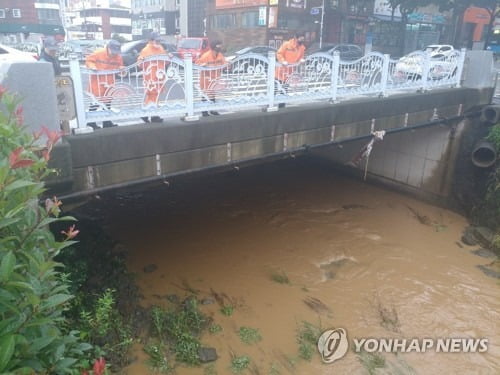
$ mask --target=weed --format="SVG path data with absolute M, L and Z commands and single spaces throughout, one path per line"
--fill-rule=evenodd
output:
M 231 360 L 231 367 L 230 367 L 233 374 L 238 374 L 242 372 L 248 368 L 251 362 L 250 357 L 246 356 L 233 356 Z
M 285 272 L 281 271 L 279 272 L 273 272 L 271 275 L 271 280 L 278 283 L 283 284 L 290 284 L 290 281 L 288 277 Z
M 301 290 L 307 293 L 307 292 L 311 291 L 305 286 L 302 286 Z
M 400 324 L 398 315 L 396 310 L 394 306 L 390 308 L 383 305 L 379 297 L 376 295 L 375 307 L 377 310 L 379 315 L 380 321 L 381 326 L 388 330 L 396 333 L 400 332 Z
M 281 373 L 279 369 L 279 364 L 277 363 L 272 363 L 269 371 L 269 375 L 280 375 Z
M 239 336 L 242 342 L 246 344 L 252 344 L 258 342 L 262 340 L 262 337 L 258 330 L 254 328 L 246 327 L 242 326 L 244 327 L 240 327 L 239 332 Z
M 377 369 L 386 367 L 386 363 L 385 359 L 381 354 L 377 353 L 368 353 L 364 351 L 360 353 L 358 358 L 361 363 L 366 369 L 370 375 L 374 375 L 378 373 Z
M 312 357 L 316 350 L 317 342 L 321 334 L 321 330 L 320 327 L 315 326 L 309 322 L 303 321 L 302 326 L 298 329 L 297 334 L 297 342 L 299 346 L 299 357 L 306 360 L 311 361 Z
M 234 310 L 234 306 L 230 305 L 223 305 L 220 310 L 223 315 L 227 316 L 231 316 L 233 314 Z
M 144 351 L 148 354 L 150 358 L 147 362 L 150 367 L 153 371 L 158 372 L 163 374 L 171 372 L 173 369 L 170 365 L 168 359 L 166 355 L 167 351 L 164 345 L 160 343 L 150 343 L 144 347 Z
M 217 375 L 217 372 L 215 368 L 215 365 L 212 363 L 204 368 L 204 375 Z
M 216 334 L 222 332 L 222 330 L 223 330 L 221 325 L 213 323 L 213 324 L 210 325 L 208 329 L 211 334 Z

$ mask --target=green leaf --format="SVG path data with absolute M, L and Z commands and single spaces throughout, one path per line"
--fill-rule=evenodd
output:
M 58 294 L 51 296 L 44 301 L 41 305 L 41 310 L 49 309 L 64 303 L 68 301 L 68 300 L 72 298 L 72 296 L 67 294 Z
M 32 181 L 24 180 L 16 180 L 4 187 L 6 192 L 11 191 L 22 188 L 26 187 L 31 186 L 37 185 L 38 183 Z
M 19 221 L 19 218 L 4 218 L 0 220 L 0 229 L 7 227 Z
M 33 353 L 37 354 L 37 352 L 44 348 L 54 341 L 57 338 L 54 336 L 45 336 L 33 340 L 30 346 L 30 351 Z
M 1 338 L 0 339 L 0 372 L 3 372 L 7 367 L 12 356 L 14 352 L 15 346 L 15 336 L 12 334 L 10 334 Z
M 60 360 L 56 363 L 56 368 L 62 371 L 66 370 L 75 363 L 77 362 L 77 359 L 71 358 L 67 358 L 67 357 Z
M 16 263 L 16 258 L 13 252 L 9 251 L 2 259 L 0 263 L 0 281 L 8 281 L 13 270 Z
M 5 284 L 7 286 L 14 287 L 16 288 L 25 290 L 30 292 L 34 292 L 33 288 L 29 283 L 18 281 L 10 281 Z
M 13 311 L 17 314 L 20 314 L 20 312 L 17 308 L 17 307 L 1 299 L 0 300 L 0 305 L 2 305 L 8 309 L 9 310 Z

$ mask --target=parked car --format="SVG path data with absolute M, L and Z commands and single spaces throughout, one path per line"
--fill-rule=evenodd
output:
M 310 54 L 321 52 L 333 55 L 335 51 L 339 53 L 340 60 L 347 61 L 351 61 L 359 59 L 364 56 L 362 48 L 357 45 L 351 44 L 343 44 L 335 45 L 330 44 L 322 46 L 321 48 L 312 48 L 306 52 Z
M 458 52 L 452 46 L 446 45 L 429 45 L 422 51 L 414 51 L 400 58 L 395 67 L 394 74 L 396 78 L 407 79 L 420 79 L 425 58 L 425 52 L 429 53 L 430 59 L 430 66 L 428 78 L 432 80 L 438 80 L 449 76 L 453 76 L 457 71 L 456 64 L 454 57 Z
M 123 60 L 125 66 L 130 66 L 137 62 L 137 59 L 141 50 L 146 46 L 148 40 L 137 40 L 135 41 L 127 42 L 121 45 L 121 52 Z M 171 56 L 176 56 L 178 52 L 175 45 L 171 44 L 161 41 L 161 44 L 167 53 Z
M 177 48 L 180 57 L 183 58 L 185 54 L 191 54 L 193 62 L 197 59 L 204 53 L 210 49 L 209 40 L 205 37 L 186 37 L 188 38 L 183 38 L 178 41 Z
M 252 47 L 246 47 L 242 49 L 237 51 L 232 55 L 229 56 L 225 59 L 230 63 L 237 59 L 239 59 L 231 67 L 231 71 L 234 73 L 250 73 L 260 64 L 260 60 L 254 58 L 250 58 L 244 59 L 245 55 L 254 54 L 260 55 L 266 57 L 268 57 L 269 52 L 276 52 L 275 48 L 267 46 L 256 46 Z
M 11 47 L 0 44 L 0 63 L 3 62 L 36 62 L 37 60 L 33 53 L 21 51 Z

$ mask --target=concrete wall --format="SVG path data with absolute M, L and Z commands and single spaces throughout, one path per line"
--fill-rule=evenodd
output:
M 492 90 L 450 89 L 424 93 L 408 94 L 386 98 L 363 99 L 335 104 L 321 103 L 290 108 L 271 113 L 249 112 L 203 118 L 199 122 L 189 123 L 171 119 L 167 124 L 152 124 L 102 129 L 92 133 L 66 137 L 69 147 L 60 157 L 53 160 L 53 167 L 64 169 L 69 167 L 62 160 L 63 155 L 70 155 L 72 172 L 61 174 L 72 177 L 72 186 L 67 186 L 57 194 L 91 194 L 107 189 L 171 177 L 176 174 L 236 165 L 250 161 L 311 151 L 316 148 L 339 145 L 343 147 L 332 160 L 342 162 L 349 159 L 359 147 L 354 145 L 350 151 L 343 143 L 349 144 L 358 137 L 364 137 L 360 145 L 370 136 L 372 129 L 392 131 L 425 124 L 435 117 L 451 119 L 466 111 L 487 103 Z M 445 127 L 417 137 L 422 143 L 417 146 L 410 130 L 394 139 L 387 137 L 387 143 L 392 146 L 383 148 L 384 156 L 375 155 L 371 164 L 375 171 L 387 170 L 387 176 L 416 188 L 433 184 L 427 177 L 434 168 L 446 168 L 440 164 L 444 148 L 426 146 L 435 141 L 442 146 L 450 129 Z M 417 171 L 416 163 L 420 163 L 419 172 L 403 173 L 401 163 L 411 164 L 412 171 Z M 391 160 L 401 160 L 399 166 L 390 166 Z M 439 194 L 444 191 L 439 187 L 429 189 Z M 408 146 L 402 148 L 403 139 Z
M 60 130 L 58 110 L 57 108 L 55 83 L 53 69 L 51 64 L 46 62 L 32 62 L 14 63 L 2 62 L 0 65 L 0 85 L 6 87 L 9 91 L 18 95 L 21 100 L 24 112 L 25 123 L 29 131 L 38 131 L 42 125 L 52 130 Z

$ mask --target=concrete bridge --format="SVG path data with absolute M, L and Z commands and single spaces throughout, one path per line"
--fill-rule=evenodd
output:
M 69 135 L 54 149 L 51 163 L 60 173 L 47 181 L 49 189 L 63 199 L 80 198 L 115 189 L 150 183 L 160 183 L 188 173 L 229 169 L 259 162 L 311 153 L 352 171 L 361 177 L 368 176 L 430 198 L 442 199 L 448 196 L 460 147 L 461 136 L 470 123 L 477 122 L 480 108 L 490 103 L 494 90 L 489 70 L 492 65 L 491 55 L 483 52 L 468 56 L 461 88 L 448 88 L 392 95 L 388 97 L 363 97 L 339 103 L 317 102 L 304 104 L 296 103 L 278 111 L 264 112 L 247 110 L 223 115 L 203 118 L 195 122 L 187 122 L 180 119 L 170 119 L 162 124 L 140 124 L 121 127 L 100 129 L 88 134 Z M 373 150 L 368 160 L 359 153 L 375 135 L 384 135 L 383 139 L 373 143 Z M 33 119 L 41 116 L 41 112 L 35 113 Z M 27 118 L 32 113 L 28 107 Z

